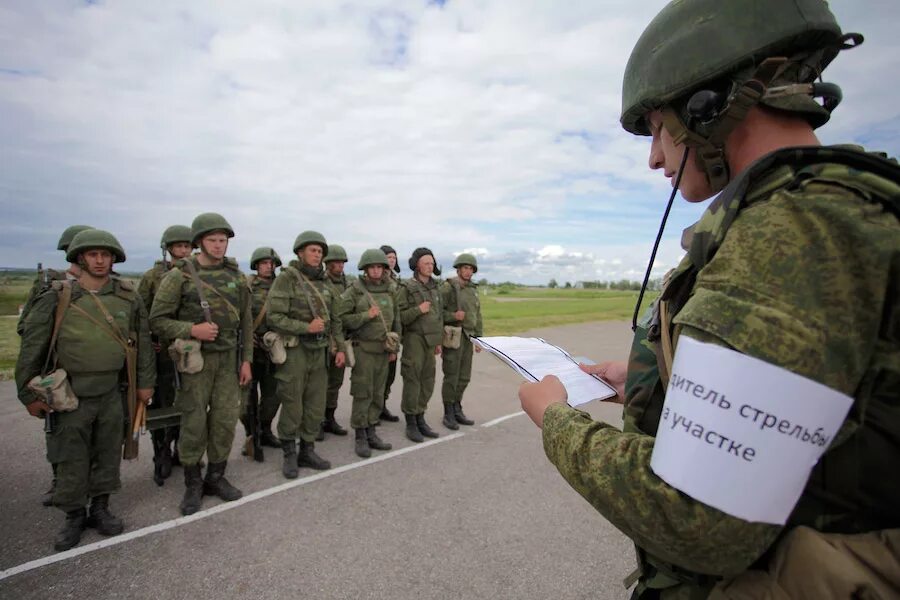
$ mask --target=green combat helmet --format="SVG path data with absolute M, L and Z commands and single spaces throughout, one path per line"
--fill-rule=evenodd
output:
M 250 261 L 250 270 L 256 270 L 258 263 L 263 260 L 270 259 L 272 260 L 275 268 L 282 266 L 282 262 L 276 251 L 270 247 L 259 247 L 253 251 Z
M 78 233 L 92 228 L 91 226 L 83 225 L 72 225 L 64 230 L 59 239 L 57 249 L 66 252 L 73 239 Z
M 308 230 L 299 234 L 295 240 L 293 248 L 294 254 L 309 244 L 317 244 L 321 246 L 323 250 L 323 254 L 327 256 L 329 251 L 329 248 L 324 236 L 320 233 L 315 231 Z
M 651 135 L 645 117 L 650 110 L 662 110 L 664 125 L 675 142 L 693 148 L 714 192 L 721 190 L 730 178 L 723 149 L 727 137 L 757 102 L 773 108 L 801 113 L 814 128 L 824 124 L 841 99 L 840 87 L 814 81 L 840 50 L 851 48 L 863 41 L 860 34 L 843 34 L 824 0 L 684 0 L 668 4 L 647 27 L 636 44 L 627 63 L 623 82 L 621 123 L 625 130 L 637 135 Z M 824 97 L 824 106 L 814 101 L 814 97 Z
M 386 269 L 389 268 L 389 263 L 386 255 L 382 250 L 375 248 L 377 249 L 368 249 L 364 251 L 358 263 L 358 269 L 362 270 L 369 266 L 376 265 L 383 265 Z
M 165 230 L 162 236 L 160 244 L 160 248 L 165 250 L 172 244 L 181 242 L 192 243 L 193 239 L 192 231 L 190 227 L 182 225 L 172 225 Z
M 234 237 L 234 232 L 230 225 L 224 217 L 217 213 L 204 213 L 199 215 L 193 220 L 191 228 L 191 242 L 194 247 L 199 247 L 199 240 L 205 235 L 217 231 L 221 231 L 225 232 L 228 238 Z
M 75 263 L 79 255 L 83 252 L 94 249 L 105 249 L 110 251 L 114 256 L 114 263 L 120 263 L 125 262 L 126 256 L 122 247 L 114 235 L 107 231 L 96 229 L 87 229 L 75 235 L 68 247 L 66 258 L 68 262 Z
M 477 273 L 478 269 L 476 257 L 470 253 L 462 253 L 457 256 L 452 266 L 455 268 L 466 265 L 473 267 L 473 272 Z
M 345 249 L 341 246 L 337 244 L 330 244 L 327 255 L 324 259 L 325 263 L 337 261 L 344 262 L 348 262 L 348 258 Z

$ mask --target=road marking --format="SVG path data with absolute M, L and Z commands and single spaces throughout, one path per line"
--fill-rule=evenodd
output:
M 491 427 L 505 421 L 524 414 L 526 413 L 523 411 L 518 411 L 518 412 L 506 415 L 487 422 L 481 425 L 483 427 Z
M 16 575 L 105 548 L 192 523 L 273 495 L 362 467 L 374 464 L 394 458 L 441 443 L 461 438 L 465 433 L 459 432 L 425 442 L 413 445 L 321 472 L 249 494 L 236 501 L 222 503 L 188 516 L 181 517 L 149 526 L 113 537 L 27 562 L 0 572 L 0 581 Z

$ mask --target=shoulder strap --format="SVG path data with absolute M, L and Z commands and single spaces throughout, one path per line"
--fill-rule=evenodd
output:
M 268 302 L 265 302 L 262 308 L 253 323 L 252 330 L 255 332 L 259 327 L 262 323 L 265 316 L 267 312 Z
M 56 364 L 56 344 L 62 320 L 67 309 L 71 301 L 72 293 L 72 286 L 71 281 L 61 281 L 62 289 L 59 296 L 55 313 L 54 325 L 51 337 L 50 345 L 48 351 L 43 370 L 43 374 L 47 374 L 50 361 L 51 354 L 54 358 L 53 363 Z
M 314 313 L 314 317 L 318 317 L 316 313 L 314 304 L 307 291 L 307 287 L 311 288 L 321 302 L 321 306 L 325 315 L 326 319 L 330 319 L 327 304 L 319 291 L 305 275 L 294 267 L 290 266 L 287 267 L 298 280 L 303 290 L 311 309 Z
M 366 295 L 370 306 L 378 306 L 374 298 L 365 286 L 363 282 L 360 286 Z M 381 321 L 386 334 L 390 333 L 390 329 L 388 327 L 385 319 L 382 312 L 379 307 L 379 311 L 378 315 Z
M 200 279 L 193 264 L 192 260 L 189 256 L 184 262 L 184 265 L 190 276 L 197 290 L 198 296 L 200 300 L 200 305 L 204 313 L 204 317 L 208 323 L 213 323 L 210 310 L 210 306 L 203 293 L 203 283 Z

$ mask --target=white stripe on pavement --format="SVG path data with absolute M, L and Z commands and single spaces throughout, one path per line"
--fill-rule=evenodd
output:
M 518 411 L 518 412 L 506 415 L 487 422 L 481 425 L 483 427 L 491 427 L 512 418 L 525 414 L 525 411 Z

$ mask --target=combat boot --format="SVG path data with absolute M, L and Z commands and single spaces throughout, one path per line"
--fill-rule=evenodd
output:
M 201 507 L 203 491 L 203 483 L 201 466 L 198 464 L 194 465 L 184 465 L 185 492 L 180 507 L 181 513 L 186 516 L 196 513 Z
M 283 443 L 274 435 L 271 429 L 271 423 L 267 423 L 265 424 L 261 424 L 260 431 L 260 441 L 262 446 L 274 448 L 281 448 Z
M 444 415 L 442 421 L 443 425 L 449 429 L 454 430 L 459 430 L 459 425 L 457 422 L 454 409 L 454 405 L 446 403 L 444 403 Z
M 367 428 L 357 428 L 355 431 L 355 453 L 362 458 L 367 458 L 371 457 L 371 450 L 367 438 Z
M 462 425 L 471 426 L 475 424 L 473 420 L 469 419 L 464 413 L 462 409 L 461 402 L 456 402 L 453 406 L 456 422 Z
M 170 446 L 167 440 L 165 431 L 157 430 L 151 433 L 153 445 L 154 455 L 153 459 L 154 465 L 153 481 L 159 486 L 164 485 L 164 480 L 171 476 L 172 468 L 172 455 Z
M 418 427 L 416 417 L 415 415 L 405 414 L 406 424 L 405 434 L 412 442 L 420 443 L 424 441 L 424 439 Z
M 232 485 L 224 476 L 227 461 L 224 461 L 216 463 L 210 462 L 203 484 L 203 495 L 217 496 L 227 502 L 238 500 L 243 496 L 242 491 Z
M 326 423 L 327 422 L 324 421 L 320 422 L 320 423 L 318 432 L 316 436 L 315 441 L 324 441 L 325 439 L 325 427 Z
M 85 523 L 86 527 L 95 528 L 100 535 L 109 536 L 120 535 L 124 529 L 124 524 L 122 519 L 116 517 L 109 512 L 109 494 L 104 494 L 92 498 L 88 517 Z
M 326 418 L 323 424 L 324 431 L 335 435 L 342 436 L 347 435 L 348 431 L 341 426 L 334 418 L 335 408 L 326 408 Z
M 314 449 L 315 445 L 314 442 L 307 442 L 300 440 L 297 462 L 298 467 L 308 467 L 317 470 L 327 470 L 331 468 L 331 463 L 317 455 Z
M 424 414 L 420 414 L 415 416 L 416 422 L 419 430 L 423 436 L 430 438 L 438 438 L 439 434 L 432 429 L 427 423 L 424 418 Z
M 283 451 L 283 461 L 282 472 L 285 477 L 289 479 L 296 479 L 298 476 L 298 467 L 297 446 L 295 440 L 281 440 L 280 444 Z
M 399 417 L 391 413 L 388 409 L 386 404 L 382 409 L 380 416 L 380 420 L 388 422 L 399 422 Z
M 368 446 L 373 449 L 386 451 L 392 449 L 392 444 L 383 441 L 377 434 L 375 426 L 370 426 L 365 429 Z
M 64 551 L 73 547 L 79 543 L 81 535 L 85 528 L 86 514 L 86 508 L 83 507 L 67 512 L 64 525 L 57 535 L 54 545 L 55 550 L 60 551 Z

